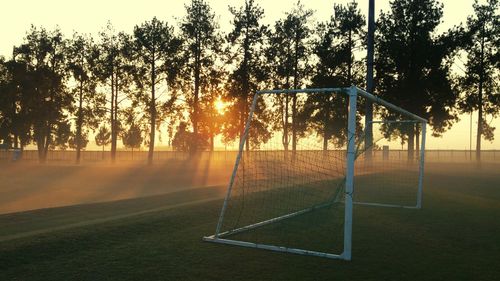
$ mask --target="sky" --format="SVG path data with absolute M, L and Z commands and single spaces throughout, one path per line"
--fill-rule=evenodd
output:
M 0 19 L 0 54 L 8 58 L 12 53 L 12 46 L 21 44 L 25 35 L 31 24 L 44 27 L 50 30 L 58 26 L 68 38 L 75 31 L 82 33 L 90 33 L 97 37 L 97 33 L 105 27 L 106 23 L 110 21 L 118 31 L 132 32 L 134 26 L 154 17 L 164 20 L 175 26 L 177 21 L 185 14 L 184 5 L 189 0 L 143 0 L 139 1 L 121 0 L 88 0 L 84 1 L 66 0 L 25 0 L 21 1 L 5 1 L 1 5 L 3 13 Z M 469 149 L 469 129 L 470 115 L 462 115 L 459 122 L 441 138 L 436 138 L 429 135 L 427 147 L 431 149 Z M 473 0 L 440 0 L 444 5 L 443 23 L 438 28 L 439 33 L 466 20 L 467 16 L 472 14 L 472 8 Z M 264 9 L 265 15 L 264 23 L 271 24 L 292 8 L 296 1 L 292 0 L 255 0 Z M 231 15 L 228 10 L 228 6 L 241 6 L 245 0 L 207 0 L 213 9 L 218 18 L 222 31 L 227 32 L 231 29 Z M 352 0 L 301 0 L 305 6 L 315 11 L 314 16 L 314 21 L 325 21 L 331 16 L 334 3 L 344 4 Z M 496 140 L 492 142 L 482 141 L 483 149 L 500 149 L 500 119 L 492 120 L 492 125 L 498 128 Z M 376 18 L 381 10 L 387 11 L 389 7 L 389 0 L 376 0 Z M 362 13 L 366 15 L 368 8 L 368 0 L 357 0 Z M 472 147 L 475 147 L 475 134 L 477 118 L 477 114 L 473 114 L 473 140 Z M 462 67 L 461 63 L 455 69 L 459 72 Z

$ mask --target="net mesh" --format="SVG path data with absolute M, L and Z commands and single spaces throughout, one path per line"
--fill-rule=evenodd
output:
M 373 128 L 373 145 L 365 147 L 365 137 L 361 138 L 361 142 L 355 164 L 355 193 L 353 198 L 355 202 L 368 203 L 385 204 L 409 207 L 415 207 L 417 204 L 417 197 L 419 182 L 420 159 L 419 146 L 421 142 L 421 136 L 415 136 L 415 142 L 411 143 L 408 142 L 408 133 L 411 129 L 418 133 L 421 128 L 418 122 L 401 118 L 397 120 L 386 120 L 378 122 L 372 124 Z
M 260 94 L 247 138 L 236 173 L 219 232 L 219 236 L 230 239 L 277 246 L 340 254 L 343 248 L 345 179 L 346 167 L 348 96 L 342 93 Z M 382 150 L 382 146 L 393 143 L 397 134 L 382 124 L 373 124 L 375 145 L 366 146 L 361 117 L 359 113 L 356 119 L 358 129 L 356 133 L 357 155 L 355 169 L 355 201 L 402 204 L 415 200 L 418 174 L 418 163 L 416 158 L 411 160 L 400 150 Z M 407 123 L 392 123 L 393 127 L 403 130 Z

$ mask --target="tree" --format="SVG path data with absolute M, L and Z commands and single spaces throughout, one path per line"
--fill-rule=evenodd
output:
M 67 141 L 69 148 L 76 150 L 78 149 L 83 150 L 87 147 L 89 141 L 88 134 L 87 132 L 84 132 L 78 137 L 75 132 L 71 132 Z
M 184 70 L 187 87 L 191 93 L 187 99 L 191 109 L 190 116 L 193 129 L 194 141 L 192 148 L 193 153 L 198 150 L 198 144 L 205 142 L 197 139 L 203 137 L 199 134 L 200 128 L 200 99 L 201 95 L 209 95 L 214 93 L 205 93 L 201 92 L 202 88 L 209 83 L 209 77 L 214 69 L 217 56 L 221 51 L 221 38 L 217 32 L 218 26 L 215 20 L 215 16 L 207 2 L 204 0 L 192 0 L 189 5 L 185 5 L 186 11 L 186 16 L 182 19 L 181 26 L 182 37 L 186 45 L 185 47 L 186 51 L 185 56 L 187 60 Z
M 294 8 L 291 12 L 287 13 L 285 19 L 279 20 L 275 23 L 274 30 L 271 35 L 269 47 L 266 54 L 270 64 L 274 66 L 272 70 L 272 78 L 275 82 L 273 86 L 279 88 L 300 88 L 304 86 L 307 80 L 309 72 L 308 67 L 310 66 L 309 57 L 311 53 L 310 38 L 313 32 L 309 25 L 309 22 L 313 14 L 312 10 L 306 10 L 299 0 Z M 299 110 L 301 106 L 296 94 L 288 94 L 278 98 L 278 103 L 280 108 L 279 113 L 280 114 L 278 127 L 283 130 L 283 145 L 285 150 L 288 150 L 289 138 L 290 116 L 291 118 L 291 131 L 292 151 L 296 150 L 298 137 L 304 133 L 304 124 L 299 124 Z M 290 114 L 290 106 L 291 108 L 291 117 Z
M 28 81 L 31 79 L 31 74 L 26 63 L 16 61 L 13 59 L 7 61 L 3 61 L 0 65 L 0 91 L 3 95 L 0 95 L 0 136 L 6 144 L 13 144 L 13 148 L 20 148 L 22 151 L 26 145 L 32 141 L 32 134 L 30 118 L 30 110 L 27 105 L 30 97 L 28 94 L 32 84 Z
M 45 163 L 48 149 L 56 145 L 62 145 L 61 141 L 66 139 L 61 136 L 57 136 L 57 132 L 63 132 L 68 125 L 68 120 L 66 114 L 67 110 L 71 105 L 71 97 L 65 87 L 66 74 L 65 69 L 65 42 L 59 29 L 49 32 L 43 28 L 38 29 L 33 25 L 25 38 L 24 43 L 14 49 L 14 60 L 25 65 L 26 75 L 22 82 L 22 86 L 23 104 L 27 111 L 24 122 L 28 123 L 33 129 L 33 137 L 36 143 L 40 162 Z
M 269 33 L 267 26 L 261 23 L 264 16 L 264 12 L 262 8 L 253 2 L 255 0 L 246 0 L 244 5 L 238 9 L 232 7 L 228 8 L 233 16 L 233 29 L 227 36 L 227 41 L 230 47 L 228 63 L 234 65 L 235 69 L 230 73 L 226 86 L 227 96 L 225 97 L 228 102 L 233 104 L 225 116 L 224 131 L 223 131 L 225 143 L 233 141 L 237 138 L 242 139 L 246 121 L 252 101 L 253 95 L 268 78 L 264 54 L 265 48 L 265 41 Z M 248 151 L 251 139 L 254 146 L 269 139 L 270 135 L 267 130 L 256 130 L 256 128 L 265 128 L 269 121 L 265 118 L 269 116 L 263 113 L 266 105 L 260 100 L 256 109 L 257 113 L 253 119 L 252 129 L 246 143 L 246 148 Z
M 481 142 L 482 138 L 491 141 L 494 139 L 494 134 L 495 128 L 490 125 L 486 120 L 488 115 L 495 119 L 500 113 L 500 94 L 499 90 L 500 66 L 500 57 L 499 53 L 500 39 L 500 18 L 498 11 L 500 6 L 498 0 L 488 0 L 483 6 L 476 0 L 473 5 L 474 11 L 474 15 L 468 17 L 467 24 L 465 51 L 467 52 L 466 73 L 460 80 L 460 84 L 464 94 L 458 106 L 462 112 L 469 112 L 478 111 L 476 150 L 476 159 L 480 161 Z
M 75 145 L 74 136 L 71 131 L 71 125 L 68 121 L 63 123 L 59 124 L 56 128 L 53 139 L 51 141 L 49 147 L 50 150 L 54 150 L 58 149 L 62 150 L 66 150 L 68 147 L 75 148 Z
M 363 80 L 363 61 L 354 59 L 354 50 L 360 49 L 364 41 L 364 34 L 363 29 L 365 20 L 355 2 L 352 2 L 346 6 L 340 5 L 333 5 L 334 14 L 328 22 L 318 24 L 318 38 L 314 43 L 313 53 L 317 56 L 317 61 L 311 81 L 311 86 L 315 88 L 336 87 L 347 87 L 351 85 L 361 85 Z M 346 95 L 326 95 L 322 93 L 308 96 L 302 118 L 309 119 L 312 130 L 323 137 L 323 149 L 327 150 L 329 141 L 332 140 L 336 147 L 346 146 L 347 138 L 346 126 L 348 113 L 347 100 Z
M 185 122 L 180 122 L 178 126 L 177 127 L 176 132 L 173 138 L 172 142 L 172 146 L 174 150 L 188 152 L 192 150 L 191 146 L 193 145 L 193 133 L 188 131 L 187 128 L 188 124 Z
M 109 107 L 111 135 L 111 161 L 114 163 L 116 156 L 117 140 L 121 130 L 120 117 L 120 105 L 130 91 L 130 87 L 132 79 L 132 67 L 131 62 L 127 60 L 128 54 L 131 45 L 129 36 L 122 33 L 117 33 L 109 22 L 104 31 L 100 33 L 99 56 L 98 63 L 95 70 L 100 82 L 110 91 Z
M 111 133 L 109 129 L 104 125 L 104 126 L 99 127 L 97 134 L 95 136 L 95 142 L 98 146 L 102 146 L 102 157 L 104 160 L 104 148 L 105 146 L 110 144 L 111 140 Z
M 200 99 L 199 130 L 199 143 L 200 145 L 208 141 L 208 146 L 210 151 L 214 151 L 215 141 L 215 136 L 221 132 L 221 128 L 223 125 L 223 115 L 225 114 L 219 111 L 216 106 L 217 101 L 224 95 L 223 83 L 225 79 L 225 72 L 217 69 L 211 69 L 209 73 L 205 77 L 206 83 L 202 83 L 202 92 L 205 93 Z M 198 144 L 197 148 L 201 148 Z
M 381 13 L 378 24 L 378 37 L 376 41 L 376 67 L 375 92 L 386 100 L 395 104 L 429 120 L 434 135 L 439 136 L 453 125 L 458 118 L 454 109 L 457 98 L 457 94 L 453 87 L 450 75 L 451 57 L 456 46 L 451 39 L 454 35 L 450 32 L 436 36 L 436 29 L 441 21 L 444 7 L 435 0 L 414 1 L 410 0 L 395 0 L 391 2 L 391 10 L 387 13 Z M 398 127 L 402 140 L 407 136 L 409 159 L 413 158 L 415 146 L 418 147 L 420 128 L 404 126 Z M 383 118 L 390 119 L 402 118 L 391 112 L 385 111 L 379 113 Z M 385 126 L 386 129 L 395 129 L 395 126 Z
M 97 122 L 104 114 L 103 108 L 105 105 L 105 96 L 96 91 L 97 83 L 97 78 L 95 72 L 99 54 L 96 46 L 95 46 L 91 37 L 82 35 L 74 32 L 73 38 L 67 43 L 67 55 L 68 59 L 67 66 L 77 85 L 71 90 L 76 103 L 76 131 L 74 135 L 74 144 L 76 151 L 76 163 L 80 164 L 81 150 L 86 145 L 84 137 L 89 134 L 87 130 L 97 127 Z
M 133 156 L 133 152 L 134 148 L 140 148 L 141 144 L 143 140 L 142 133 L 140 126 L 138 124 L 132 123 L 128 129 L 128 130 L 123 133 L 122 138 L 123 145 L 127 148 L 130 148 L 132 151 L 132 158 Z
M 149 119 L 149 139 L 148 164 L 152 164 L 155 140 L 155 136 L 156 126 L 160 124 L 167 117 L 175 112 L 174 105 L 177 97 L 175 91 L 177 85 L 176 81 L 181 64 L 180 52 L 182 45 L 181 40 L 174 35 L 174 29 L 166 23 L 158 20 L 155 16 L 152 20 L 134 28 L 134 57 L 137 62 L 136 66 L 135 77 L 136 84 L 139 90 L 135 96 L 136 101 L 146 105 L 146 109 Z M 159 96 L 156 90 L 162 85 L 164 90 Z M 150 89 L 150 94 L 145 96 L 144 92 L 145 87 Z
M 13 124 L 15 116 L 15 105 L 18 100 L 14 90 L 15 89 L 12 85 L 13 76 L 11 70 L 8 66 L 8 64 L 5 60 L 4 57 L 0 56 L 0 141 L 1 139 L 4 146 L 10 147 L 13 142 L 12 137 L 13 128 Z

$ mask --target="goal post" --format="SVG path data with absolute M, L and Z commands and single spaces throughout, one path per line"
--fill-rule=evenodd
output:
M 404 141 L 405 124 L 419 124 L 415 131 L 421 134 L 418 178 L 416 202 L 411 208 L 421 208 L 422 202 L 426 120 L 353 86 L 342 88 L 264 90 L 255 93 L 240 143 L 237 156 L 214 234 L 202 238 L 206 241 L 275 251 L 345 260 L 352 260 L 352 248 L 353 204 L 387 207 L 406 207 L 406 205 L 374 200 L 355 200 L 359 190 L 364 191 L 355 181 L 359 174 L 361 181 L 388 173 L 403 171 L 414 175 L 414 161 L 409 161 L 390 172 L 382 159 L 359 165 L 364 151 L 373 151 L 362 147 L 364 137 L 360 120 L 362 116 L 358 108 L 359 102 L 370 101 L 381 107 L 380 112 L 396 113 L 399 119 L 374 121 L 373 124 L 391 124 L 380 127 L 385 135 L 393 136 L 399 134 Z M 251 141 L 250 150 L 246 144 Z

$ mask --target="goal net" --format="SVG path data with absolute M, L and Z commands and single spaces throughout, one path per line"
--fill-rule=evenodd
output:
M 207 241 L 285 252 L 351 260 L 353 204 L 396 207 L 421 208 L 423 161 L 423 150 L 419 155 L 415 149 L 396 149 L 395 145 L 406 144 L 410 148 L 414 147 L 415 132 L 420 132 L 417 143 L 424 148 L 425 144 L 425 120 L 378 98 L 356 87 L 344 88 L 260 91 L 255 94 L 227 192 L 214 235 L 203 237 Z M 364 133 L 362 112 L 357 108 L 363 108 L 366 101 L 373 101 L 379 119 L 369 123 L 373 130 L 373 136 Z

